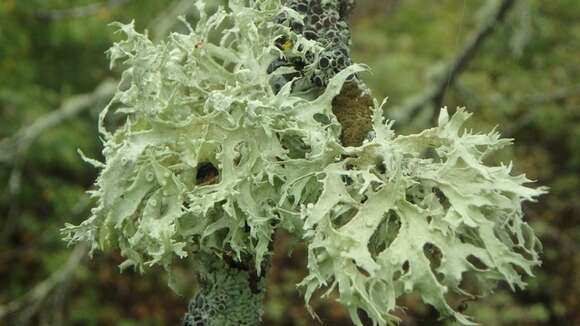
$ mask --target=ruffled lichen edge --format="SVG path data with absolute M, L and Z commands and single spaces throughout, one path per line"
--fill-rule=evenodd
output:
M 292 80 L 275 93 L 271 87 L 273 77 L 291 72 L 294 66 L 268 73 L 270 62 L 282 56 L 320 55 L 322 46 L 293 32 L 289 27 L 273 23 L 281 9 L 298 16 L 293 10 L 280 7 L 279 1 L 262 0 L 247 8 L 242 1 L 230 1 L 230 10 L 221 9 L 207 17 L 202 1 L 195 2 L 201 14 L 199 23 L 185 34 L 175 33 L 158 45 L 134 30 L 132 24 L 117 26 L 128 37 L 109 50 L 112 64 L 120 62 L 126 67 L 118 90 L 110 105 L 102 112 L 99 124 L 104 146 L 104 163 L 86 159 L 101 170 L 92 194 L 98 203 L 89 218 L 78 226 L 68 225 L 63 231 L 68 242 L 89 241 L 94 248 L 118 247 L 126 260 L 121 267 L 133 266 L 141 271 L 158 264 L 170 270 L 175 260 L 187 257 L 202 265 L 202 256 L 207 254 L 239 260 L 250 255 L 258 275 L 270 251 L 268 247 L 275 229 L 281 227 L 305 241 L 309 251 L 308 275 L 302 283 L 308 301 L 316 289 L 335 290 L 357 325 L 362 325 L 357 310 L 362 309 L 377 325 L 395 323 L 396 298 L 415 290 L 442 314 L 452 316 L 465 325 L 474 322 L 452 308 L 445 296 L 452 291 L 470 297 L 460 282 L 468 274 L 475 276 L 482 294 L 494 288 L 498 280 L 505 280 L 512 288 L 525 286 L 519 271 L 532 275 L 532 268 L 539 264 L 540 243 L 523 218 L 521 202 L 533 200 L 546 190 L 527 187 L 525 176 L 511 176 L 511 166 L 487 166 L 485 157 L 510 143 L 495 132 L 479 135 L 462 130 L 469 114 L 460 109 L 451 117 L 443 109 L 437 127 L 413 135 L 397 136 L 390 123 L 382 120 L 382 107 L 374 101 L 372 129 L 361 146 L 352 148 L 341 143 L 342 127 L 333 111 L 333 100 L 341 91 L 347 79 L 365 68 L 352 64 L 331 79 L 320 94 L 293 91 Z M 112 131 L 108 131 L 109 111 L 121 114 L 126 121 Z M 274 45 L 281 36 L 292 38 L 294 47 L 283 51 Z M 316 63 L 302 67 L 304 76 L 316 72 Z M 219 29 L 224 31 L 217 42 L 213 39 Z M 200 171 L 214 171 L 210 178 Z

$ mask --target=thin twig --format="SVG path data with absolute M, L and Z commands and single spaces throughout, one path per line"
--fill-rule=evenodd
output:
M 19 213 L 21 204 L 18 200 L 9 200 L 8 209 L 3 223 L 0 223 L 0 244 L 3 244 L 4 241 L 8 241 L 9 235 L 12 233 L 16 226 L 17 217 Z M 21 190 L 22 168 L 21 159 L 16 159 L 13 163 L 12 169 L 5 192 L 8 194 L 9 198 L 15 198 L 19 194 Z
M 58 110 L 54 110 L 38 119 L 30 125 L 23 127 L 11 137 L 0 140 L 0 162 L 9 162 L 20 156 L 27 150 L 31 143 L 35 140 L 46 130 L 58 125 L 69 118 L 74 116 L 90 108 L 95 104 L 109 99 L 113 94 L 117 86 L 117 82 L 112 80 L 105 80 L 96 88 L 94 92 L 74 96 L 66 100 Z
M 45 131 L 58 125 L 67 120 L 92 107 L 99 102 L 108 100 L 114 93 L 117 87 L 118 81 L 112 80 L 103 80 L 93 92 L 74 96 L 64 101 L 60 108 L 49 113 L 39 118 L 30 125 L 23 127 L 12 136 L 0 140 L 0 163 L 5 162 L 19 162 L 30 145 Z M 29 292 L 5 305 L 0 306 L 0 321 L 16 313 L 22 312 L 20 320 L 31 318 L 48 298 L 62 286 L 69 282 L 77 268 L 88 253 L 88 244 L 82 243 L 75 247 L 64 266 L 55 272 L 48 278 L 34 286 Z M 193 2 L 189 0 L 181 0 L 172 10 L 162 13 L 157 21 L 163 28 L 155 34 L 161 36 L 169 31 L 176 23 L 164 23 L 163 21 L 177 22 L 176 16 L 185 12 L 178 10 L 186 8 L 184 4 Z M 83 211 L 89 206 L 90 200 L 86 197 L 72 210 L 72 215 L 76 215 Z M 154 32 L 159 27 L 153 26 Z
M 191 13 L 195 7 L 194 5 L 194 1 L 188 0 L 181 0 L 173 3 L 168 9 L 163 12 L 156 18 L 151 21 L 148 27 L 152 31 L 151 36 L 154 41 L 157 41 L 167 35 L 176 24 L 179 20 L 174 19 L 179 16 L 185 16 Z M 214 4 L 213 1 L 209 4 Z
M 576 97 L 580 98 L 580 84 L 570 86 L 561 88 L 560 88 L 552 92 L 533 95 L 524 97 L 520 99 L 518 105 L 524 106 L 528 108 L 522 116 L 517 118 L 510 127 L 503 132 L 504 136 L 512 138 L 523 129 L 530 125 L 536 118 L 536 111 L 530 108 L 552 102 L 562 101 L 567 99 Z
M 45 280 L 39 283 L 27 293 L 21 297 L 3 306 L 0 306 L 0 320 L 2 320 L 9 315 L 19 311 L 23 311 L 29 309 L 36 309 L 40 303 L 44 302 L 49 295 L 62 284 L 71 278 L 79 265 L 88 252 L 88 246 L 86 243 L 82 243 L 76 246 L 69 258 L 62 268 L 58 270 Z M 28 315 L 31 315 L 29 311 Z
M 559 88 L 554 91 L 535 95 L 529 96 L 523 99 L 522 102 L 525 105 L 539 105 L 544 104 L 549 102 L 560 101 L 570 97 L 580 97 L 580 84 L 576 84 L 571 86 Z
M 57 20 L 69 18 L 76 18 L 89 16 L 97 14 L 100 11 L 105 8 L 111 8 L 122 5 L 132 0 L 108 0 L 110 1 L 90 4 L 88 5 L 70 8 L 63 9 L 51 10 L 41 9 L 34 12 L 34 16 L 42 19 L 51 20 Z
M 64 121 L 90 108 L 95 104 L 100 102 L 105 101 L 113 95 L 119 81 L 107 79 L 99 84 L 93 92 L 74 96 L 64 101 L 60 109 L 51 112 L 37 119 L 33 124 L 23 127 L 10 137 L 0 140 L 0 163 L 5 163 L 13 161 L 24 154 L 33 141 L 44 131 L 58 125 Z M 178 20 L 174 19 L 178 16 L 190 13 L 193 8 L 193 1 L 189 0 L 182 0 L 177 2 L 166 11 L 160 14 L 158 18 L 154 19 L 151 27 L 154 39 L 159 39 L 168 33 Z
M 37 119 L 33 124 L 23 127 L 10 137 L 0 140 L 0 163 L 4 163 L 13 161 L 24 154 L 33 141 L 44 131 L 58 125 L 64 121 L 90 108 L 95 104 L 109 99 L 114 93 L 117 87 L 118 81 L 108 79 L 101 82 L 93 92 L 74 96 L 64 101 L 60 109 L 51 112 Z M 169 32 L 178 21 L 176 17 L 180 15 L 185 15 L 191 12 L 194 7 L 192 0 L 182 0 L 176 2 L 167 10 L 154 19 L 151 28 L 154 40 L 158 40 Z M 110 4 L 115 1 L 109 1 Z
M 57 292 L 64 286 L 71 281 L 73 275 L 82 260 L 88 253 L 89 247 L 87 243 L 80 243 L 74 248 L 67 261 L 60 269 L 56 271 L 49 277 L 36 285 L 28 292 L 19 298 L 12 301 L 4 306 L 0 305 L 0 322 L 12 315 L 22 312 L 18 317 L 22 324 L 33 316 L 52 293 Z M 77 217 L 85 213 L 90 206 L 91 200 L 89 196 L 83 196 L 71 210 L 70 215 Z
M 444 99 L 447 88 L 452 85 L 458 76 L 475 56 L 486 38 L 490 36 L 495 28 L 505 17 L 508 12 L 513 6 L 516 0 L 501 0 L 497 6 L 482 22 L 467 40 L 461 50 L 455 55 L 453 59 L 444 66 L 435 83 L 417 95 L 410 97 L 401 107 L 399 111 L 405 116 L 398 117 L 398 120 L 404 123 L 411 121 L 425 108 L 430 106 L 434 108 L 433 113 L 441 107 Z

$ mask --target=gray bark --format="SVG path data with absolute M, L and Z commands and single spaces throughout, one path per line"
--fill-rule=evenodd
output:
M 231 326 L 229 325 L 251 326 L 260 324 L 262 313 L 262 303 L 265 292 L 265 276 L 258 277 L 253 269 L 247 265 L 228 259 L 224 259 L 213 254 L 202 254 L 201 260 L 204 264 L 199 267 L 198 276 L 200 287 L 198 292 L 189 304 L 188 311 L 183 322 L 183 326 Z

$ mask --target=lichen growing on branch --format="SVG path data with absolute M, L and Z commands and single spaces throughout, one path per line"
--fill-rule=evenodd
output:
M 329 78 L 320 91 L 294 88 L 295 78 L 273 91 L 272 84 L 277 77 L 298 72 L 293 65 L 271 69 L 272 62 L 293 57 L 311 63 L 301 66 L 300 76 L 315 76 L 326 47 L 318 40 L 310 40 L 275 20 L 282 14 L 300 19 L 302 15 L 275 0 L 245 1 L 231 0 L 228 10 L 221 8 L 211 16 L 205 14 L 203 0 L 196 3 L 200 13 L 199 22 L 185 34 L 174 33 L 164 42 L 155 44 L 129 24 L 117 26 L 127 38 L 110 48 L 111 64 L 125 67 L 117 93 L 108 107 L 101 113 L 99 127 L 104 144 L 104 163 L 86 159 L 101 170 L 92 194 L 98 203 L 89 218 L 78 226 L 67 225 L 63 232 L 70 242 L 89 241 L 93 250 L 117 246 L 125 258 L 124 268 L 132 266 L 142 271 L 157 264 L 169 270 L 176 259 L 188 258 L 202 266 L 207 255 L 237 262 L 250 256 L 257 275 L 261 275 L 275 228 L 284 228 L 307 244 L 309 252 L 308 275 L 301 284 L 308 302 L 318 288 L 335 291 L 357 325 L 362 325 L 358 312 L 363 309 L 376 325 L 395 323 L 396 298 L 413 290 L 443 315 L 452 316 L 465 325 L 473 321 L 453 309 L 445 297 L 451 292 L 470 297 L 460 281 L 469 276 L 477 281 L 482 294 L 494 288 L 498 280 L 505 280 L 512 288 L 525 286 L 519 271 L 531 275 L 538 262 L 539 241 L 522 218 L 521 202 L 533 200 L 545 191 L 524 186 L 530 181 L 523 176 L 511 176 L 511 166 L 486 166 L 486 156 L 511 143 L 494 132 L 483 134 L 464 131 L 463 125 L 470 115 L 461 109 L 451 116 L 443 109 L 437 126 L 414 135 L 396 135 L 390 122 L 382 118 L 382 105 L 372 101 L 372 135 L 358 148 L 341 143 L 341 125 L 333 112 L 333 100 L 352 76 L 365 70 L 361 65 L 349 65 Z M 124 123 L 115 129 L 107 128 L 110 110 L 125 117 Z M 280 47 L 280 37 L 291 41 L 292 46 Z
M 352 64 L 350 53 L 351 35 L 347 19 L 353 5 L 353 0 L 336 0 L 332 1 L 318 0 L 287 0 L 285 5 L 295 11 L 298 15 L 283 11 L 276 17 L 276 22 L 290 27 L 292 31 L 303 36 L 307 39 L 317 41 L 323 49 L 317 53 L 308 53 L 304 56 L 286 56 L 276 59 L 271 66 L 276 67 L 280 66 L 313 64 L 315 69 L 298 83 L 300 88 L 309 88 L 326 86 L 329 80 L 340 71 Z M 285 74 L 280 82 L 287 82 L 297 77 L 297 74 Z M 281 37 L 286 46 L 291 46 L 293 41 L 285 37 Z
M 230 325 L 243 326 L 253 326 L 260 324 L 262 312 L 262 302 L 264 298 L 265 277 L 256 281 L 251 271 L 247 271 L 237 266 L 232 266 L 227 262 L 214 255 L 198 255 L 197 260 L 200 270 L 200 278 L 201 288 L 189 305 L 187 313 L 183 322 L 183 326 L 226 326 Z

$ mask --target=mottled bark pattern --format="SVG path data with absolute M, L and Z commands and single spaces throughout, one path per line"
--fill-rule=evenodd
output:
M 260 324 L 262 313 L 262 303 L 265 292 L 265 277 L 258 277 L 254 269 L 229 259 L 224 259 L 212 254 L 205 254 L 201 260 L 204 264 L 199 267 L 198 277 L 200 289 L 189 305 L 187 313 L 183 321 L 183 326 L 254 326 Z
M 347 19 L 353 4 L 353 0 L 287 0 L 285 5 L 304 15 L 303 23 L 292 19 L 283 14 L 279 15 L 278 22 L 290 26 L 293 31 L 302 35 L 308 39 L 317 41 L 324 47 L 324 51 L 320 55 L 316 63 L 316 70 L 310 77 L 311 86 L 318 87 L 322 87 L 338 72 L 352 64 L 350 53 L 351 34 Z M 280 66 L 285 64 L 285 58 L 281 58 L 275 65 Z M 304 62 L 304 64 L 311 64 L 312 62 Z M 295 76 L 289 76 L 288 81 Z
M 352 64 L 350 52 L 351 38 L 350 28 L 347 21 L 354 4 L 354 0 L 287 0 L 286 5 L 304 15 L 304 24 L 297 22 L 287 22 L 294 31 L 303 35 L 307 38 L 319 41 L 325 49 L 318 59 L 317 68 L 311 79 L 312 87 L 321 87 L 326 85 L 335 74 Z M 347 146 L 360 146 L 372 128 L 372 99 L 366 86 L 357 77 L 350 81 L 345 84 L 342 91 L 333 101 L 333 111 L 343 128 L 342 139 L 343 144 Z M 286 17 L 281 17 L 280 21 L 285 22 Z

